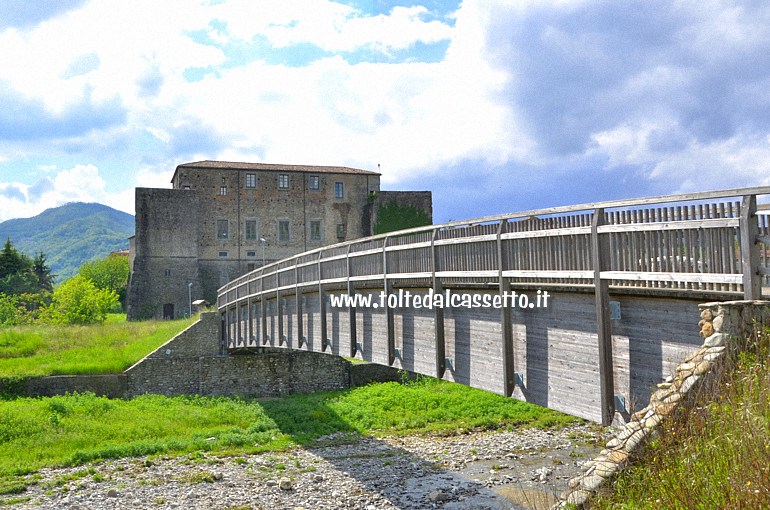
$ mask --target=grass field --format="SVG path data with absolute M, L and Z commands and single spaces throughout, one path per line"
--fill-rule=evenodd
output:
M 194 322 L 195 318 L 171 321 L 126 322 L 125 315 L 113 314 L 103 324 L 83 326 L 67 325 L 35 325 L 0 328 L 0 378 L 77 374 L 119 373 L 165 342 Z
M 0 493 L 20 493 L 30 481 L 22 476 L 46 466 L 72 466 L 103 459 L 133 456 L 215 450 L 225 454 L 240 454 L 283 449 L 296 445 L 315 443 L 318 438 L 339 432 L 358 434 L 454 433 L 470 429 L 514 428 L 527 426 L 560 427 L 580 420 L 557 412 L 460 385 L 428 378 L 406 384 L 384 383 L 342 391 L 292 396 L 281 399 L 262 401 L 217 397 L 169 397 L 147 395 L 128 400 L 113 400 L 88 394 L 38 398 L 22 398 L 0 401 Z
M 9 398 L 0 400 L 0 494 L 17 494 L 35 479 L 25 476 L 43 467 L 80 465 L 97 460 L 156 454 L 175 454 L 214 450 L 226 455 L 285 449 L 295 445 L 315 444 L 320 437 L 341 432 L 359 434 L 454 433 L 468 429 L 531 426 L 563 426 L 577 419 L 550 410 L 467 387 L 429 378 L 421 378 L 407 384 L 385 383 L 341 391 L 303 395 L 263 401 L 219 397 L 143 395 L 130 400 L 110 399 L 87 393 L 46 398 Z M 0 329 L 0 379 L 60 374 L 87 374 L 120 372 L 191 324 L 193 320 L 173 321 L 126 322 L 124 316 L 112 316 L 104 324 L 88 326 L 29 326 Z
M 769 507 L 770 483 L 770 339 L 766 333 L 749 341 L 746 351 L 728 362 L 721 380 L 710 387 L 701 388 L 697 400 L 677 410 L 672 419 L 663 422 L 660 436 L 652 442 L 635 464 L 620 475 L 609 493 L 603 494 L 591 507 L 601 509 L 720 509 L 735 508 L 756 509 Z

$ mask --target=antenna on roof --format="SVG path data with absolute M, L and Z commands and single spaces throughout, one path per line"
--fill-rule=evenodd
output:
M 380 164 L 379 163 L 377 164 L 378 168 L 378 173 L 380 170 Z

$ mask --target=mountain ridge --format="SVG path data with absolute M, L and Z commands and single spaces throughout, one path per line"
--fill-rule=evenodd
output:
M 4 242 L 9 237 L 17 250 L 33 257 L 42 251 L 45 255 L 49 265 L 58 283 L 75 274 L 81 265 L 91 259 L 105 257 L 114 251 L 128 248 L 128 238 L 134 234 L 135 225 L 134 216 L 99 203 L 73 202 L 61 206 L 47 209 L 36 216 L 29 218 L 13 218 L 0 223 L 0 241 Z

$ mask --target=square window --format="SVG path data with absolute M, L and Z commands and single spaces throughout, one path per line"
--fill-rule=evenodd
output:
M 289 189 L 289 175 L 287 174 L 279 174 L 278 177 L 278 188 L 281 189 Z
M 256 257 L 256 251 L 247 251 L 247 257 Z
M 286 220 L 282 220 L 278 222 L 278 237 L 279 241 L 287 242 L 290 241 L 290 222 Z
M 217 232 L 217 239 L 229 239 L 229 220 L 217 220 L 216 224 Z
M 344 198 L 344 183 L 342 182 L 335 182 L 335 198 L 340 199 Z
M 256 220 L 245 220 L 245 240 L 256 240 L 258 236 L 257 228 L 257 224 Z
M 316 191 L 320 189 L 320 177 L 318 176 L 313 175 L 309 176 L 309 189 L 312 190 Z
M 220 187 L 220 195 L 222 196 L 226 196 L 227 194 L 227 186 L 223 185 L 221 186 Z
M 253 173 L 248 173 L 246 174 L 245 187 L 248 188 L 252 188 L 250 189 L 256 188 L 257 184 L 257 175 Z
M 228 256 L 228 252 L 224 251 L 220 251 L 219 253 L 219 257 L 226 257 Z
M 322 241 L 322 236 L 321 221 L 319 220 L 310 220 L 310 240 L 315 241 Z

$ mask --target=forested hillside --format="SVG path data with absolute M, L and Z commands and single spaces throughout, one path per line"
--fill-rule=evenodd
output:
M 133 235 L 135 225 L 133 216 L 101 204 L 91 203 L 71 203 L 55 208 L 49 209 L 35 217 L 14 219 L 0 223 L 0 243 L 10 238 L 16 248 L 31 257 L 43 252 L 58 283 L 77 273 L 79 267 L 85 262 L 93 258 L 102 258 L 117 250 L 128 248 L 128 238 Z

